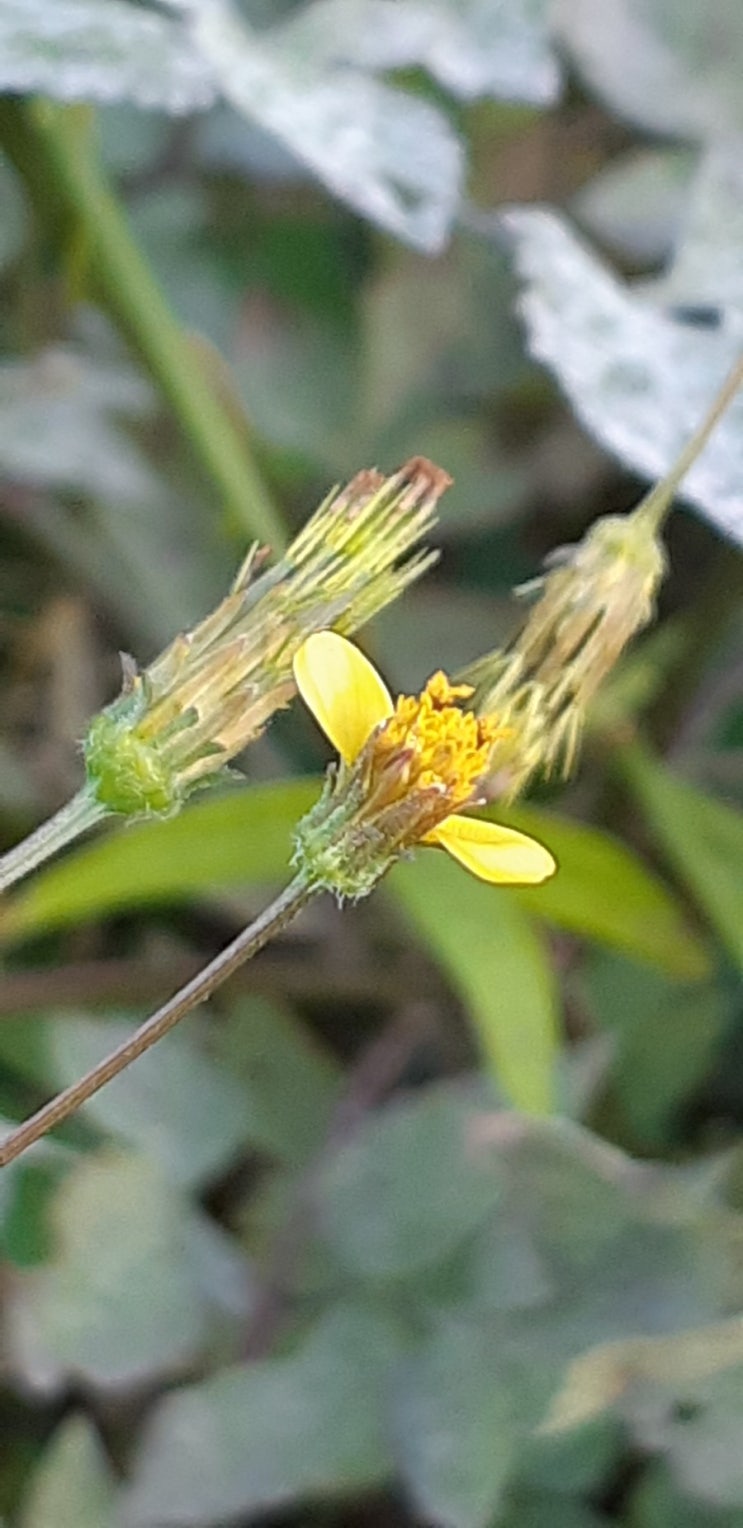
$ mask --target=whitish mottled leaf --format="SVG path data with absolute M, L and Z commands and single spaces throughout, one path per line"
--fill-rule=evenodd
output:
M 441 0 L 321 0 L 304 8 L 294 34 L 306 37 L 309 43 L 330 58 L 378 70 L 422 66 L 454 94 L 466 100 L 487 95 L 545 106 L 555 100 L 559 85 L 559 70 L 550 44 L 546 0 Z
M 0 90 L 42 94 L 68 101 L 133 101 L 139 106 L 183 112 L 210 106 L 216 95 L 208 67 L 177 20 L 161 11 L 117 0 L 10 0 L 0 0 Z
M 51 1258 L 42 1267 L 16 1275 L 8 1309 L 8 1345 L 11 1362 L 32 1385 L 53 1390 L 72 1379 L 112 1388 L 138 1383 L 194 1358 L 208 1337 L 216 1312 L 245 1315 L 246 1274 L 236 1254 L 218 1231 L 189 1207 L 155 1166 L 140 1158 L 103 1152 L 79 1162 L 63 1179 L 50 1205 Z
M 687 194 L 679 244 L 669 272 L 654 294 L 673 304 L 743 310 L 743 135 L 740 139 L 723 141 L 710 148 L 703 158 Z
M 501 220 L 515 243 L 515 261 L 526 286 L 521 301 L 532 353 L 553 370 L 582 422 L 600 443 L 633 470 L 655 480 L 668 470 L 710 406 L 729 369 L 738 358 L 743 340 L 743 315 L 731 309 L 717 329 L 701 328 L 666 311 L 620 282 L 559 216 L 542 209 L 510 209 Z M 743 394 L 730 407 L 711 440 L 685 479 L 679 494 L 702 511 L 721 530 L 743 542 Z
M 603 166 L 571 202 L 575 214 L 588 231 L 614 252 L 628 260 L 648 265 L 657 265 L 669 256 L 687 210 L 689 189 L 698 156 L 685 148 L 634 148 Z
M 81 353 L 59 347 L 30 360 L 6 360 L 0 368 L 0 469 L 6 475 L 32 487 L 51 486 L 114 498 L 122 502 L 144 498 L 153 492 L 154 479 L 137 449 L 121 428 L 121 419 L 142 420 L 154 406 L 150 387 L 128 369 L 95 363 Z
M 385 1319 L 340 1305 L 311 1332 L 303 1347 L 292 1355 L 234 1367 L 202 1383 L 179 1391 L 160 1403 L 147 1425 L 131 1488 L 122 1511 L 122 1528 L 208 1528 L 304 1498 L 357 1492 L 382 1482 L 389 1469 L 382 1415 L 382 1388 L 396 1349 L 394 1331 Z
M 204 1053 L 190 1033 L 179 1031 L 111 1082 L 86 1105 L 84 1113 L 103 1130 L 130 1143 L 161 1167 L 166 1177 L 178 1184 L 199 1186 L 226 1168 L 251 1133 L 242 1088 L 226 1069 L 220 1068 Z M 53 1079 L 57 1088 L 71 1084 L 131 1033 L 133 1025 L 98 1023 L 90 1019 L 58 1017 L 52 1020 L 48 1030 Z
M 444 245 L 456 207 L 462 181 L 463 157 L 459 141 L 443 114 L 430 104 L 348 65 L 329 65 L 323 45 L 311 51 L 301 20 L 261 33 L 251 30 L 228 0 L 210 0 L 191 9 L 189 19 L 194 41 L 229 103 L 276 136 L 338 196 L 389 231 L 423 249 L 435 251 Z
M 559 34 L 589 83 L 600 93 L 614 111 L 655 132 L 683 137 L 714 137 L 743 128 L 743 95 L 739 86 L 743 64 L 743 11 L 738 0 L 701 0 L 599 0 L 556 0 L 555 17 Z
M 19 1521 L 19 1528 L 113 1528 L 115 1482 L 94 1427 L 80 1415 L 63 1422 L 54 1434 L 34 1471 Z

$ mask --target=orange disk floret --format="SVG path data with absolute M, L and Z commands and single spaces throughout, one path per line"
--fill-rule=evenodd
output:
M 491 750 L 500 730 L 492 718 L 478 718 L 459 704 L 473 694 L 469 685 L 452 685 L 444 673 L 440 671 L 433 675 L 420 696 L 399 696 L 393 714 L 381 727 L 372 744 L 373 754 L 377 762 L 387 762 L 395 755 L 405 756 L 404 778 L 406 789 L 438 789 L 445 798 L 449 812 L 473 799 L 479 780 L 487 771 Z

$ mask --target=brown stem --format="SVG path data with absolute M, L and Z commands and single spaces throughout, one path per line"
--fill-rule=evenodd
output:
M 72 1115 L 78 1108 L 160 1039 L 188 1013 L 207 998 L 234 970 L 260 950 L 268 941 L 287 926 L 315 893 L 301 877 L 297 877 L 254 921 L 173 997 L 144 1022 L 134 1033 L 76 1083 L 64 1090 L 8 1135 L 0 1145 L 0 1167 L 6 1166 L 40 1138 Z

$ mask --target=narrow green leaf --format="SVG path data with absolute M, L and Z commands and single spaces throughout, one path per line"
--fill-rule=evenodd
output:
M 52 866 L 3 911 L 0 928 L 6 938 L 58 927 L 129 907 L 181 900 L 198 891 L 274 880 L 289 875 L 291 829 L 317 795 L 317 781 L 305 780 L 250 789 L 197 803 L 171 819 L 111 828 L 107 836 Z
M 679 901 L 664 883 L 631 850 L 607 832 L 531 807 L 492 814 L 547 843 L 558 861 L 559 871 L 545 886 L 513 893 L 522 907 L 560 928 L 590 939 L 657 967 L 673 978 L 696 980 L 708 975 L 712 961 L 702 940 L 691 930 Z
M 191 805 L 177 817 L 164 821 L 109 828 L 99 841 L 78 850 L 40 874 L 0 913 L 0 938 L 6 941 L 138 906 L 183 900 L 200 891 L 281 880 L 287 874 L 293 826 L 317 797 L 319 781 L 304 779 L 247 788 Z M 492 814 L 543 839 L 556 854 L 560 872 L 543 887 L 511 893 L 508 898 L 547 921 L 654 965 L 672 977 L 696 979 L 705 975 L 711 963 L 703 944 L 690 931 L 675 898 L 629 849 L 599 830 L 532 808 Z M 439 858 L 424 851 L 419 858 L 427 871 Z
M 665 854 L 691 892 L 735 962 L 743 967 L 743 814 L 677 778 L 658 760 L 637 743 L 622 752 L 621 766 L 630 787 L 640 804 Z
M 483 1054 L 502 1088 L 514 1104 L 532 1113 L 547 1113 L 553 1108 L 553 1081 L 557 1027 L 557 995 L 550 964 L 532 922 L 507 891 L 497 890 L 470 877 L 444 855 L 428 854 L 397 866 L 390 881 L 391 892 L 448 974 L 472 1018 Z
M 81 1416 L 76 1416 L 60 1424 L 34 1473 L 19 1522 L 21 1528 L 105 1528 L 113 1522 L 115 1483 L 93 1425 Z

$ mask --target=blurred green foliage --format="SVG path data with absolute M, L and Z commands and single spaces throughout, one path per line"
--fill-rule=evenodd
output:
M 742 401 L 736 402 L 686 483 L 687 513 L 672 521 L 660 626 L 626 662 L 598 707 L 577 780 L 507 815 L 557 852 L 560 875 L 539 891 L 497 894 L 425 850 L 358 909 L 318 905 L 211 1002 L 0 1179 L 3 1254 L 0 1518 L 18 1528 L 225 1528 L 253 1521 L 386 1528 L 743 1528 L 743 1155 L 743 912 Z M 428 452 L 457 478 L 442 507 L 442 564 L 364 637 L 395 686 L 418 685 L 434 667 L 458 668 L 509 635 L 509 588 L 606 510 L 628 509 L 697 425 L 743 336 L 743 186 L 739 152 L 743 10 L 733 1 L 654 0 L 308 0 L 270 5 L 254 0 L 0 0 L 0 689 L 0 832 L 10 845 L 77 788 L 84 723 L 117 690 L 119 648 L 143 661 L 220 597 L 250 535 L 288 535 L 332 483 L 363 467 Z M 315 795 L 324 755 L 306 719 L 291 713 L 245 759 L 247 779 L 161 823 L 108 830 L 42 872 L 0 909 L 0 1114 L 10 1122 L 80 1074 L 229 937 L 284 878 L 292 825 Z

